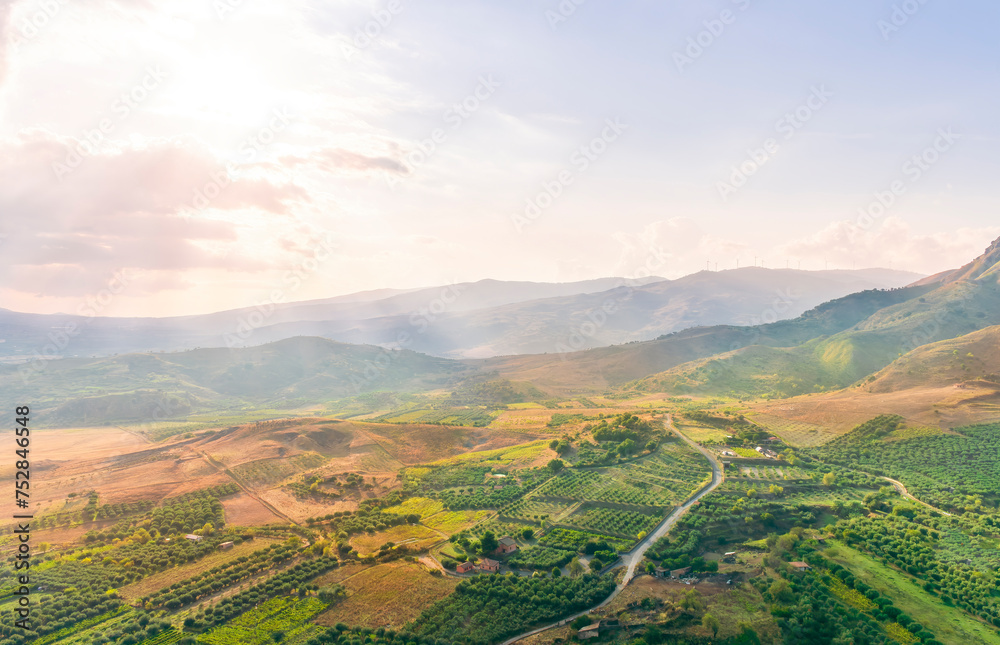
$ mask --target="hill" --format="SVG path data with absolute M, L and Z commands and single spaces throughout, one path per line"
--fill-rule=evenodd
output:
M 469 372 L 466 365 L 405 350 L 389 351 L 378 347 L 350 345 L 319 338 L 294 338 L 263 346 L 239 349 L 201 349 L 169 354 L 133 354 L 95 359 L 73 358 L 16 366 L 0 366 L 0 400 L 7 408 L 31 400 L 39 422 L 48 426 L 105 424 L 115 422 L 154 422 L 198 413 L 263 409 L 288 410 L 374 390 L 419 391 L 448 386 Z
M 638 385 L 638 389 L 739 396 L 791 396 L 803 392 L 815 392 L 846 387 L 877 372 L 908 352 L 926 344 L 959 337 L 1000 323 L 1000 248 L 995 241 L 980 258 L 960 269 L 943 275 L 930 284 L 923 281 L 911 289 L 930 289 L 920 295 L 885 306 L 850 327 L 826 337 L 817 336 L 794 347 L 763 346 L 740 348 L 722 356 L 697 360 L 648 378 Z
M 530 381 L 543 388 L 565 394 L 601 390 L 621 386 L 693 361 L 710 360 L 714 356 L 728 357 L 730 353 L 747 347 L 780 348 L 796 347 L 813 339 L 834 334 L 855 325 L 883 308 L 922 296 L 934 287 L 917 286 L 891 290 L 870 290 L 852 294 L 820 305 L 794 319 L 759 325 L 699 327 L 664 335 L 652 341 L 574 352 L 557 352 L 537 355 L 500 357 L 484 361 L 466 361 L 471 365 L 498 372 L 506 378 Z M 669 391 L 671 384 L 661 377 L 652 377 L 635 384 L 635 389 L 642 391 Z

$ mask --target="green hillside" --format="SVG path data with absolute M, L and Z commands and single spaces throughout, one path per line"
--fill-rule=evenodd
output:
M 911 287 L 900 293 L 913 296 L 884 306 L 849 327 L 825 337 L 820 333 L 786 350 L 765 341 L 771 336 L 763 334 L 756 346 L 742 348 L 714 357 L 696 360 L 639 380 L 630 386 L 641 391 L 667 391 L 684 393 L 723 394 L 740 397 L 751 396 L 782 397 L 846 387 L 878 372 L 902 356 L 923 345 L 960 337 L 1000 323 L 1000 246 L 995 242 L 982 257 L 958 271 L 945 275 L 939 282 Z M 798 319 L 776 324 L 793 326 L 797 330 L 818 330 L 819 326 Z M 917 295 L 913 289 L 930 289 Z M 845 322 L 851 318 L 840 315 L 839 319 Z M 793 338 L 796 333 L 788 333 L 785 338 Z
M 38 423 L 53 427 L 61 424 L 82 425 L 164 420 L 194 413 L 260 409 L 291 409 L 372 391 L 387 390 L 408 392 L 448 386 L 469 369 L 460 363 L 403 350 L 390 352 L 378 347 L 350 345 L 319 338 L 300 337 L 251 348 L 235 349 L 198 349 L 174 354 L 138 354 L 92 359 L 63 359 L 40 364 L 0 367 L 0 400 L 7 409 L 28 402 L 39 412 Z

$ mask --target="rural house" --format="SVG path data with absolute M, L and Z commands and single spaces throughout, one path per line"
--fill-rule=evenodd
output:
M 600 632 L 600 622 L 579 629 L 577 634 L 580 639 L 586 639 L 595 638 L 599 636 Z
M 467 562 L 462 562 L 457 565 L 456 570 L 457 573 L 468 573 L 474 569 L 474 565 L 470 562 L 466 561 Z
M 811 569 L 810 565 L 804 562 L 798 561 L 790 562 L 790 566 L 797 571 L 807 571 Z
M 496 550 L 496 553 L 501 554 L 508 554 L 519 550 L 513 538 L 509 536 L 505 536 L 498 541 L 499 546 Z
M 480 571 L 493 572 L 498 572 L 500 567 L 500 563 L 498 561 L 487 558 L 483 558 L 479 565 Z
M 691 573 L 693 568 L 689 566 L 687 567 L 681 568 L 671 571 L 670 574 L 671 578 L 678 579 Z
M 187 534 L 186 536 L 185 534 L 185 539 L 193 541 L 198 542 L 202 541 L 202 536 L 200 536 L 192 534 Z
M 230 549 L 234 547 L 234 542 L 230 541 L 228 541 L 220 544 L 219 544 L 218 548 L 221 550 L 225 550 Z

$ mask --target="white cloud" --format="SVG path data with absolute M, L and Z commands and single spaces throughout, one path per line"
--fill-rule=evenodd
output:
M 818 258 L 830 263 L 830 268 L 873 267 L 889 267 L 929 274 L 960 267 L 980 255 L 989 244 L 1000 235 L 1000 226 L 978 227 L 962 227 L 947 231 L 923 234 L 915 233 L 907 222 L 897 217 L 888 217 L 877 227 L 863 228 L 850 221 L 834 222 L 814 234 L 782 244 L 776 249 L 782 257 L 814 261 Z

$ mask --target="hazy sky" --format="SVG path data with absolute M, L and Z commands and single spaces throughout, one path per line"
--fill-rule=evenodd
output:
M 985 0 L 962 2 L 851 0 L 825 2 L 582 0 L 269 2 L 262 0 L 0 0 L 0 306 L 21 311 L 69 311 L 110 284 L 118 294 L 102 314 L 177 315 L 248 305 L 271 298 L 292 301 L 383 287 L 411 287 L 487 278 L 562 281 L 652 272 L 668 277 L 762 260 L 767 267 L 838 268 L 889 266 L 928 273 L 963 264 L 1000 234 L 998 69 L 1000 5 Z

